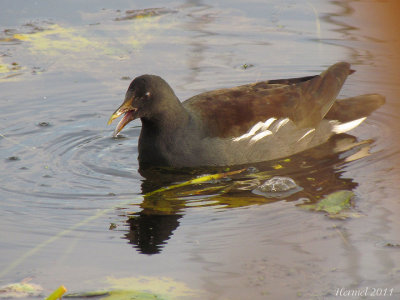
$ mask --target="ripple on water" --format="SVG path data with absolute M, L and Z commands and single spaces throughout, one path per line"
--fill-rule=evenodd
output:
M 10 152 L 16 153 L 7 158 L 3 163 L 10 162 L 5 166 L 15 169 L 15 175 L 12 181 L 8 181 L 2 185 L 2 189 L 11 192 L 42 197 L 76 199 L 92 197 L 106 197 L 111 193 L 117 194 L 120 192 L 135 194 L 140 191 L 140 186 L 136 183 L 140 182 L 141 177 L 138 173 L 136 160 L 137 152 L 137 137 L 115 140 L 111 138 L 111 133 L 100 130 L 80 130 L 81 126 L 65 125 L 63 126 L 52 126 L 53 130 L 49 133 L 39 129 L 34 131 L 20 131 L 14 136 L 10 136 Z M 128 185 L 132 188 L 127 192 L 127 184 L 126 180 L 132 180 Z M 25 145 L 35 145 L 33 148 Z

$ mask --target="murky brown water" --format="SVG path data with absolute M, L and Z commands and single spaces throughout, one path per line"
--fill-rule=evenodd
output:
M 130 280 L 130 288 L 179 299 L 336 299 L 337 290 L 394 289 L 390 298 L 397 299 L 400 294 L 400 187 L 400 142 L 398 133 L 400 129 L 400 52 L 396 1 L 225 1 L 218 3 L 201 1 L 163 2 L 163 9 L 147 9 L 159 7 L 159 3 L 144 1 L 135 4 L 123 0 L 110 3 L 99 1 L 89 7 L 77 1 L 54 5 L 52 1 L 3 1 L 0 5 L 0 209 L 0 286 L 27 278 L 43 287 L 46 295 L 61 284 L 76 292 L 116 287 L 110 278 Z M 108 118 L 122 99 L 131 78 L 144 73 L 158 74 L 168 81 L 182 100 L 203 91 L 266 79 L 312 75 L 340 60 L 349 61 L 357 72 L 347 80 L 340 96 L 347 97 L 367 93 L 379 93 L 386 96 L 387 103 L 348 135 L 339 136 L 323 146 L 289 158 L 251 166 L 255 168 L 222 179 L 178 187 L 158 193 L 144 195 L 159 188 L 223 170 L 160 170 L 140 175 L 136 158 L 140 121 L 134 121 L 119 139 L 111 139 L 113 128 L 105 126 Z M 337 190 L 349 190 L 355 194 L 347 220 L 332 219 L 322 212 L 307 211 L 299 206 L 304 202 L 315 202 Z M 259 190 L 259 186 L 272 176 L 285 176 L 294 179 L 300 188 L 293 194 L 273 195 Z

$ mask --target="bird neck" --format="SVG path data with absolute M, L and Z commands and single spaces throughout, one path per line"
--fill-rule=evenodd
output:
M 156 134 L 169 133 L 174 132 L 180 128 L 184 128 L 188 123 L 190 119 L 190 116 L 186 109 L 185 109 L 176 97 L 176 101 L 171 101 L 166 105 L 162 106 L 159 111 L 153 113 L 151 117 L 145 117 L 141 118 L 142 124 L 144 130 L 152 132 Z
M 139 140 L 139 160 L 141 168 L 145 168 L 146 165 L 155 165 L 166 166 L 170 164 L 168 157 L 169 157 L 168 152 L 174 147 L 175 141 L 175 136 L 180 134 L 182 130 L 190 126 L 190 115 L 180 103 L 177 105 L 168 108 L 164 107 L 164 111 L 154 115 L 150 118 L 141 118 L 142 124 L 142 128 Z

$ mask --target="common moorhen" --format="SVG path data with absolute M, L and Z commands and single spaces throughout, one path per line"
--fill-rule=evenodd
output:
M 199 94 L 181 103 L 168 83 L 158 76 L 152 75 L 143 75 L 134 79 L 127 90 L 124 102 L 110 117 L 109 124 L 120 115 L 125 114 L 114 131 L 114 137 L 131 121 L 137 118 L 141 118 L 142 126 L 139 142 L 139 158 L 140 167 L 159 166 L 181 167 L 234 165 L 259 162 L 288 156 L 326 142 L 332 135 L 347 131 L 359 125 L 367 116 L 384 103 L 384 97 L 376 94 L 370 94 L 340 100 L 336 98 L 347 76 L 354 72 L 345 61 L 333 65 L 319 75 L 298 78 L 263 81 L 231 88 L 215 90 Z

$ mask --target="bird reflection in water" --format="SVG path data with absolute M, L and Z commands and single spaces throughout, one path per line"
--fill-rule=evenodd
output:
M 154 214 L 143 211 L 128 218 L 129 230 L 125 237 L 131 244 L 135 245 L 139 252 L 143 254 L 155 254 L 159 253 L 164 245 L 165 245 L 172 235 L 174 230 L 179 226 L 179 219 L 183 216 L 176 214 L 170 214 L 166 215 Z
M 298 201 L 294 205 L 305 202 L 315 203 L 327 195 L 340 190 L 353 191 L 358 185 L 353 179 L 343 177 L 344 167 L 356 160 L 362 164 L 364 160 L 360 159 L 369 155 L 372 140 L 359 141 L 353 136 L 346 134 L 342 134 L 333 137 L 326 143 L 320 146 L 284 159 L 249 165 L 231 167 L 230 170 L 239 169 L 245 169 L 241 173 L 218 180 L 213 180 L 198 184 L 180 186 L 169 189 L 165 187 L 190 180 L 200 175 L 226 172 L 226 168 L 189 169 L 172 169 L 158 168 L 142 171 L 142 175 L 146 178 L 142 185 L 143 201 L 140 205 L 141 211 L 128 216 L 129 231 L 124 236 L 140 253 L 150 255 L 160 253 L 180 224 L 180 220 L 188 207 L 213 206 L 219 209 L 225 209 L 255 205 L 263 205 L 284 200 L 288 202 Z M 297 192 L 288 195 L 282 198 L 257 192 L 257 188 L 273 176 L 285 176 L 294 180 L 300 188 Z M 153 191 L 163 187 L 158 193 Z

